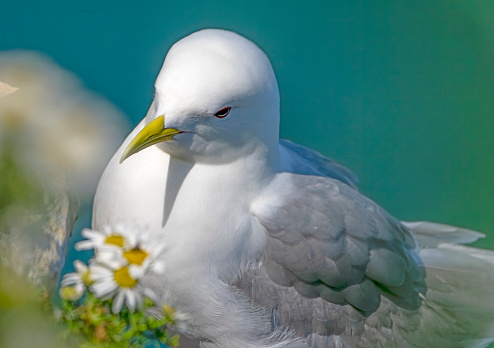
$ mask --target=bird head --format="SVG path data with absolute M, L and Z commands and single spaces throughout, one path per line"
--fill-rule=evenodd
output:
M 206 29 L 192 34 L 175 43 L 169 51 L 155 84 L 155 97 L 146 117 L 147 124 L 130 143 L 122 155 L 121 162 L 130 156 L 155 144 L 173 157 L 195 162 L 218 163 L 227 163 L 255 151 L 276 152 L 278 147 L 279 117 L 279 92 L 274 72 L 267 56 L 251 41 L 233 32 L 214 29 Z

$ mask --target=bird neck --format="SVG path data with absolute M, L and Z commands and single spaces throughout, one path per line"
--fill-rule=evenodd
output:
M 204 163 L 195 163 L 190 171 L 201 173 L 202 180 L 207 181 L 209 185 L 217 186 L 218 188 L 227 189 L 239 188 L 255 192 L 260 189 L 270 181 L 275 173 L 279 160 L 277 147 L 272 151 L 266 147 L 261 147 L 250 153 L 227 163 L 218 164 Z

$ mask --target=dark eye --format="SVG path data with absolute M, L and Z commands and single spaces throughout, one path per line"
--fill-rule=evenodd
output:
M 224 108 L 223 108 L 214 114 L 216 118 L 222 118 L 226 117 L 229 113 L 231 109 L 231 107 L 226 107 Z

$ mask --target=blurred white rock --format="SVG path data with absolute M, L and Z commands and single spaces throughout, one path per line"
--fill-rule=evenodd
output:
M 61 68 L 46 56 L 32 51 L 8 51 L 0 54 L 0 78 L 3 85 L 0 89 L 5 96 L 0 99 L 0 147 L 10 146 L 14 148 L 16 161 L 28 171 L 35 171 L 46 178 L 49 184 L 61 171 L 68 174 L 69 183 L 78 189 L 78 193 L 88 196 L 93 192 L 98 179 L 105 165 L 120 143 L 128 127 L 124 117 L 110 102 L 85 89 L 72 73 Z
M 100 175 L 109 159 L 123 139 L 128 127 L 124 117 L 111 103 L 84 88 L 73 74 L 59 66 L 46 56 L 32 51 L 7 51 L 0 54 L 0 264 L 26 276 L 32 283 L 42 286 L 47 294 L 51 293 L 57 285 L 59 273 L 63 265 L 66 253 L 67 241 L 77 216 L 79 206 L 78 198 L 84 201 L 91 199 Z

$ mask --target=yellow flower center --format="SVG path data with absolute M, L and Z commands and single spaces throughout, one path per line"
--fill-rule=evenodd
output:
M 162 307 L 163 312 L 165 315 L 167 317 L 173 320 L 175 316 L 175 312 L 174 308 L 166 304 L 165 303 Z
M 79 299 L 82 296 L 83 292 L 78 291 L 78 289 L 74 286 L 65 286 L 61 288 L 60 289 L 59 294 L 63 299 L 68 300 L 74 301 Z
M 94 282 L 91 278 L 89 270 L 85 272 L 83 272 L 83 274 L 81 276 L 82 281 L 86 284 L 86 286 L 92 285 Z
M 136 248 L 126 251 L 123 254 L 124 256 L 130 264 L 142 265 L 142 264 L 147 257 L 148 253 L 137 247 Z
M 125 241 L 123 237 L 118 235 L 111 235 L 107 237 L 106 236 L 105 243 L 108 244 L 115 245 L 121 247 L 123 247 L 125 243 Z
M 129 272 L 128 266 L 124 266 L 114 272 L 114 279 L 117 284 L 121 287 L 131 288 L 136 286 L 138 282 L 136 279 L 132 278 Z

